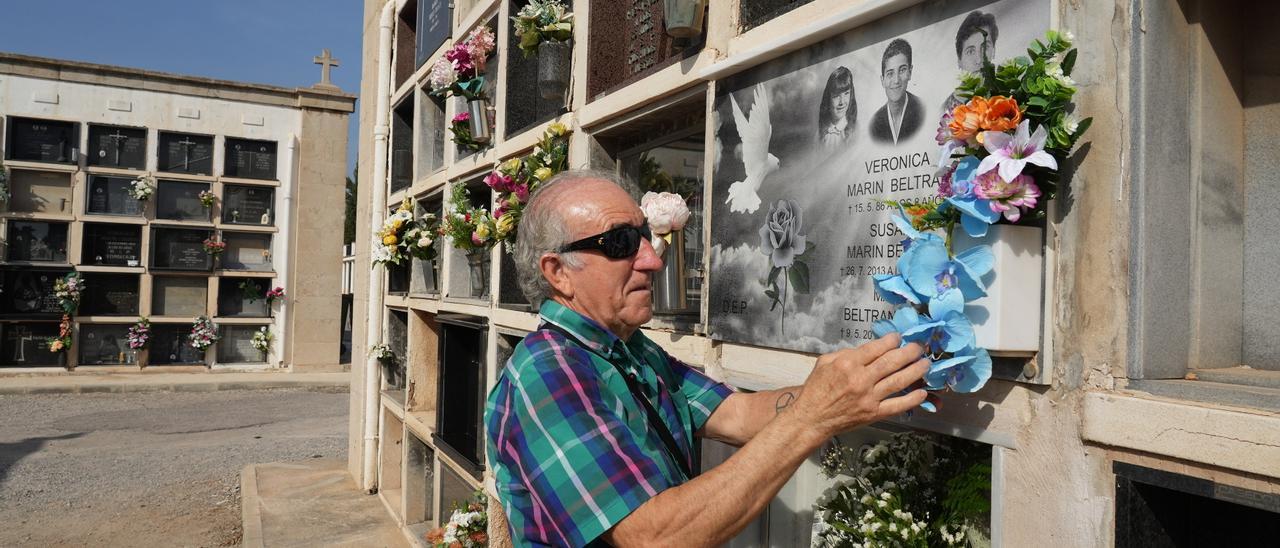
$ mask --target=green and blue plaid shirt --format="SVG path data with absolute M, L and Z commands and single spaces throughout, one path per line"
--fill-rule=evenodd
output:
M 549 299 L 540 308 L 542 322 L 552 323 L 573 336 L 543 328 L 523 338 L 487 399 L 485 420 L 488 439 L 488 457 L 496 476 L 496 487 L 507 514 L 515 545 L 583 546 L 596 543 L 600 536 L 653 496 L 684 481 L 683 474 L 665 448 L 658 434 L 649 428 L 647 414 L 612 363 L 634 373 L 687 459 L 694 435 L 732 390 L 675 359 L 638 331 L 626 343 L 600 325 Z

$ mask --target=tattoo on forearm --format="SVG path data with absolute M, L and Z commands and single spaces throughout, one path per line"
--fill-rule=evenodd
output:
M 795 395 L 789 391 L 781 394 L 778 398 L 775 404 L 775 412 L 779 414 L 784 410 L 795 400 Z

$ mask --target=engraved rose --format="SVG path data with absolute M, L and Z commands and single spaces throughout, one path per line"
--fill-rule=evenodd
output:
M 765 294 L 771 301 L 771 311 L 782 305 L 780 330 L 785 336 L 785 309 L 788 287 L 799 293 L 809 293 L 809 270 L 807 264 L 799 259 L 814 246 L 808 240 L 806 235 L 800 233 L 803 227 L 801 210 L 793 200 L 780 200 L 770 207 L 765 223 L 759 230 L 761 252 L 770 257 L 770 271 L 767 278 Z
M 791 267 L 796 257 L 806 251 L 806 236 L 800 233 L 802 226 L 802 213 L 793 200 L 780 200 L 771 206 L 765 223 L 759 230 L 762 252 L 771 257 L 771 263 L 774 268 L 784 268 Z

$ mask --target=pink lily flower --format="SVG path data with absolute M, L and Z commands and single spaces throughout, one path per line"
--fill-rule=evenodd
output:
M 1029 135 L 1029 121 L 1025 119 L 1019 125 L 1013 135 L 1004 132 L 988 131 L 983 133 L 983 143 L 989 155 L 982 160 L 976 171 L 977 176 L 998 168 L 1000 177 L 1007 182 L 1012 182 L 1021 174 L 1027 162 L 1043 167 L 1054 169 L 1058 168 L 1056 160 L 1042 149 L 1047 138 L 1047 133 L 1043 125 Z

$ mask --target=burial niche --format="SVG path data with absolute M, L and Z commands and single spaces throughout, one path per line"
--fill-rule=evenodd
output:
M 106 167 L 141 170 L 146 168 L 146 146 L 147 130 L 142 128 L 89 124 L 89 140 L 86 158 L 88 165 Z
M 67 263 L 67 243 L 68 223 L 10 220 L 8 224 L 7 241 L 7 261 L 48 262 Z
M 76 160 L 76 153 L 79 141 L 79 124 L 74 122 L 49 120 L 20 117 L 9 117 L 7 122 L 6 159 L 11 160 L 67 164 L 73 164 Z
M 201 192 L 210 190 L 210 185 L 206 183 L 169 180 L 160 180 L 156 194 L 156 219 L 183 221 L 210 221 L 210 207 L 206 207 L 200 198 Z
M 152 280 L 152 314 L 158 316 L 169 316 L 192 317 L 203 315 L 207 315 L 208 281 L 207 277 L 182 276 L 155 276 Z
M 213 234 L 212 230 L 200 229 L 162 228 L 157 226 L 151 230 L 151 268 L 169 270 L 212 271 L 213 257 L 204 249 L 203 242 Z
M 100 266 L 119 266 L 136 267 L 141 265 L 141 252 L 142 226 L 134 225 L 99 223 L 83 223 L 81 264 Z
M 160 132 L 158 136 L 157 169 L 164 172 L 204 175 L 212 175 L 214 144 L 214 136 L 172 132 Z
M 224 176 L 240 178 L 272 180 L 277 179 L 277 143 L 273 141 L 254 140 L 228 137 L 225 142 L 224 171 Z
M 132 188 L 134 179 L 126 177 L 120 177 L 100 175 L 91 175 L 87 186 L 86 207 L 86 213 L 93 214 L 138 216 L 143 214 L 144 203 L 132 197 L 129 193 Z
M 136 316 L 139 312 L 139 298 L 140 276 L 136 274 L 127 274 L 92 272 L 86 272 L 81 274 L 85 282 L 85 288 L 83 292 L 78 314 L 90 316 Z
M 267 226 L 271 226 L 274 222 L 274 201 L 275 189 L 271 187 L 254 185 L 223 185 L 222 223 Z
M 79 328 L 78 349 L 78 365 L 122 365 L 135 364 L 137 351 L 129 349 L 127 334 L 130 326 L 126 324 L 81 324 Z

